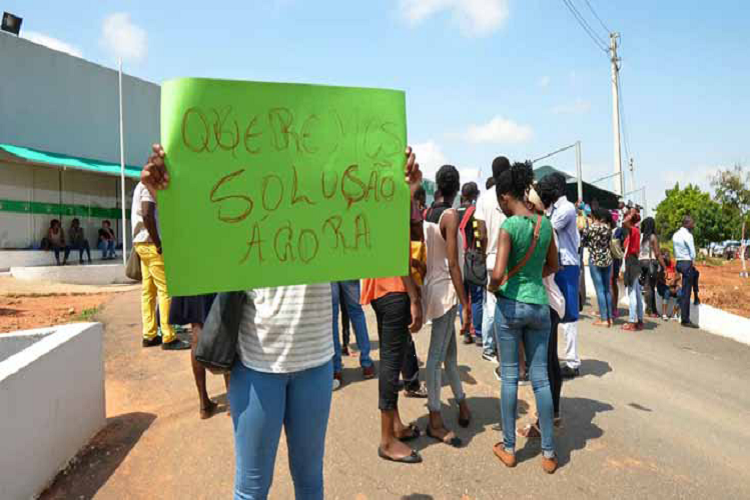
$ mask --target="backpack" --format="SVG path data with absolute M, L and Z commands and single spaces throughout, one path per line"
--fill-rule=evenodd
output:
M 622 237 L 622 229 L 618 228 L 613 234 L 613 236 L 610 242 L 610 249 L 613 259 L 618 260 L 623 260 L 624 256 L 624 253 Z
M 464 282 L 476 286 L 485 287 L 488 281 L 488 277 L 485 257 L 479 246 L 479 242 L 475 236 L 475 230 L 476 222 L 473 216 L 475 208 L 473 205 L 464 209 L 459 209 L 459 215 L 463 210 L 459 230 L 463 237 L 464 259 L 464 267 L 463 272 Z

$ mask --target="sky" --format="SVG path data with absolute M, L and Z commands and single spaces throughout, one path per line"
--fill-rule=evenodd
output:
M 0 8 L 24 18 L 21 36 L 113 68 L 122 56 L 126 73 L 157 83 L 184 76 L 404 89 L 407 100 L 408 140 L 428 178 L 445 162 L 458 166 L 463 182 L 476 181 L 483 187 L 495 156 L 503 154 L 515 161 L 534 159 L 580 140 L 584 180 L 592 181 L 614 172 L 611 67 L 608 56 L 583 30 L 563 0 L 254 0 L 213 2 L 157 1 L 65 1 L 15 0 L 0 2 Z M 628 172 L 625 189 L 645 187 L 647 206 L 653 209 L 675 183 L 694 183 L 708 190 L 711 173 L 739 162 L 750 166 L 750 105 L 746 96 L 750 83 L 750 59 L 747 27 L 750 23 L 750 3 L 739 0 L 710 2 L 665 0 L 653 1 L 570 0 L 597 35 L 609 43 L 605 28 L 620 33 L 621 89 L 623 116 L 623 168 L 634 158 L 634 181 Z M 575 153 L 571 150 L 540 162 L 575 174 Z M 611 190 L 612 179 L 598 184 Z M 632 197 L 640 202 L 641 191 Z

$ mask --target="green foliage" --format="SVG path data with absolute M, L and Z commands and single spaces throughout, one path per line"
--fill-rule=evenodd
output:
M 657 230 L 662 240 L 669 241 L 674 233 L 681 227 L 683 216 L 688 215 L 692 216 L 695 222 L 694 235 L 697 247 L 704 246 L 711 242 L 724 240 L 732 238 L 732 230 L 736 221 L 735 213 L 729 207 L 711 199 L 710 195 L 704 192 L 697 186 L 690 184 L 681 190 L 678 182 L 673 189 L 666 191 L 666 197 L 656 208 L 657 214 L 655 218 Z
M 713 176 L 711 182 L 712 186 L 715 190 L 715 195 L 716 201 L 720 203 L 727 215 L 732 217 L 732 239 L 738 239 L 742 237 L 740 233 L 743 220 L 750 226 L 750 172 L 746 172 L 741 164 L 735 164 L 733 168 L 721 169 Z
M 83 322 L 91 322 L 99 310 L 98 306 L 93 308 L 85 309 L 78 315 L 77 320 Z

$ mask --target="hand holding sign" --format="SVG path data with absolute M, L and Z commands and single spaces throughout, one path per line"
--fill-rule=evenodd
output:
M 167 189 L 158 194 L 167 275 L 171 294 L 184 295 L 272 286 L 407 274 L 409 186 L 422 178 L 412 152 L 407 150 L 406 180 L 404 184 L 405 119 L 403 93 L 393 91 L 192 79 L 183 79 L 165 83 L 162 93 L 162 148 L 156 145 L 141 179 L 152 189 Z

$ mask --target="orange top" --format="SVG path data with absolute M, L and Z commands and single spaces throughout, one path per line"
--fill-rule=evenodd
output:
M 396 292 L 406 293 L 407 289 L 404 285 L 401 277 L 391 277 L 387 278 L 364 279 L 361 283 L 361 304 L 366 305 L 390 293 L 398 293 Z

